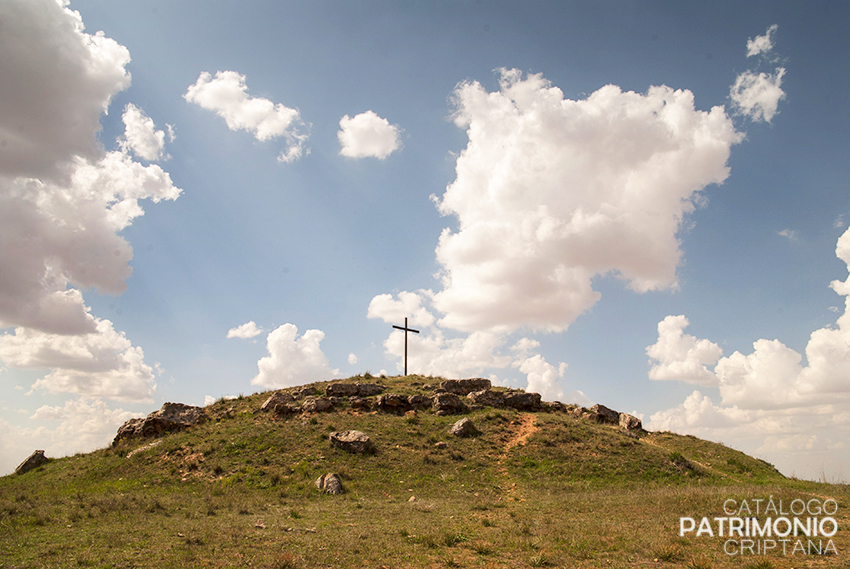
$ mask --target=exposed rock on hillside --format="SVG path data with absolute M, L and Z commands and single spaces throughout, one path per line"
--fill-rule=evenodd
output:
M 510 394 L 505 397 L 504 404 L 505 406 L 524 411 L 538 411 L 542 410 L 541 396 L 539 393 L 527 392 L 518 392 Z
M 505 401 L 505 397 L 504 393 L 495 391 L 488 389 L 472 392 L 467 395 L 467 399 L 474 404 L 499 408 L 504 406 Z
M 473 435 L 478 432 L 472 421 L 466 417 L 461 419 L 454 424 L 449 431 L 450 434 L 460 437 L 468 437 Z
M 451 379 L 445 380 L 440 383 L 440 388 L 450 393 L 458 395 L 465 396 L 472 392 L 484 390 L 491 388 L 491 383 L 489 379 L 475 378 L 473 379 Z
M 203 408 L 177 403 L 166 402 L 161 409 L 150 414 L 145 418 L 130 419 L 120 427 L 113 441 L 112 446 L 116 446 L 122 441 L 135 438 L 154 437 L 168 432 L 180 430 L 206 421 L 207 417 Z
M 467 411 L 465 404 L 461 401 L 459 397 L 453 393 L 437 393 L 434 397 L 433 407 L 435 408 L 437 415 L 446 415 L 462 413 Z
M 335 473 L 328 473 L 320 476 L 316 481 L 316 486 L 319 491 L 323 493 L 327 493 L 337 495 L 344 493 L 344 489 L 339 475 Z
M 345 430 L 347 431 L 334 432 L 329 435 L 329 440 L 332 445 L 352 453 L 368 454 L 374 452 L 375 448 L 373 443 L 369 437 L 365 433 L 355 430 Z
M 636 417 L 630 414 L 621 412 L 619 415 L 619 426 L 627 431 L 642 430 L 642 421 Z
M 278 407 L 293 403 L 295 400 L 291 394 L 283 391 L 276 391 L 264 402 L 260 409 L 262 411 L 269 411 L 278 412 Z
M 349 397 L 353 396 L 362 397 L 366 397 L 378 395 L 383 392 L 386 388 L 378 384 L 364 383 L 356 382 L 358 383 L 332 383 L 326 387 L 326 396 L 331 397 L 335 396 L 342 397 Z
M 45 455 L 45 450 L 35 450 L 32 454 L 15 469 L 15 474 L 23 474 L 47 463 L 49 460 Z

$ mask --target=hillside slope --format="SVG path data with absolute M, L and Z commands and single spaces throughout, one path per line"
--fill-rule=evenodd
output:
M 721 445 L 670 433 L 633 432 L 591 420 L 579 410 L 547 405 L 535 411 L 472 405 L 462 414 L 438 415 L 431 408 L 402 414 L 353 408 L 361 402 L 340 398 L 329 412 L 260 411 L 269 393 L 216 402 L 205 409 L 206 422 L 155 438 L 123 440 L 113 448 L 56 460 L 28 473 L 0 478 L 0 567 L 432 567 L 601 567 L 622 566 L 743 567 L 764 561 L 759 567 L 834 567 L 847 563 L 847 488 L 786 479 L 768 464 Z M 832 540 L 837 554 L 780 555 L 726 555 L 721 538 L 679 536 L 679 517 L 721 516 L 725 500 L 834 498 L 840 531 Z M 431 397 L 440 379 L 410 376 L 393 378 L 354 377 L 344 382 L 380 382 L 389 394 Z M 352 453 L 329 444 L 329 433 L 347 430 L 366 432 L 376 447 L 373 453 Z M 322 494 L 316 489 L 315 480 L 326 473 L 338 473 L 346 493 L 339 495 Z M 472 419 L 476 432 L 460 438 L 448 432 L 461 417 Z M 312 384 L 317 395 L 325 392 L 328 384 Z M 379 396 L 363 398 L 373 409 Z

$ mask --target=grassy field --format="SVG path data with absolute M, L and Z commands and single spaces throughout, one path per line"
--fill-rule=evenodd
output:
M 344 408 L 334 412 L 281 418 L 257 412 L 267 393 L 214 403 L 206 409 L 212 420 L 186 431 L 57 460 L 24 475 L 0 478 L 0 567 L 247 567 L 284 568 L 333 567 L 660 567 L 768 569 L 772 568 L 849 567 L 850 491 L 846 485 L 827 485 L 784 478 L 769 464 L 714 443 L 668 433 L 629 434 L 613 426 L 596 424 L 567 413 L 532 413 L 486 408 L 468 414 L 480 433 L 464 440 L 447 433 L 459 416 L 439 416 L 427 411 L 410 416 L 356 412 Z M 836 500 L 838 531 L 832 538 L 833 550 L 806 554 L 776 551 L 763 555 L 724 553 L 725 537 L 679 537 L 679 518 L 721 517 L 726 500 L 770 500 L 787 505 L 793 500 Z M 353 428 L 368 433 L 378 448 L 373 455 L 353 455 L 329 445 L 329 432 Z M 440 380 L 412 377 L 378 379 L 394 393 L 425 393 L 422 384 Z M 313 482 L 328 471 L 340 474 L 347 493 L 336 496 L 319 494 Z

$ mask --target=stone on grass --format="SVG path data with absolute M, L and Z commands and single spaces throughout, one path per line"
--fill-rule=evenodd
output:
M 596 422 L 602 423 L 618 425 L 620 421 L 620 415 L 619 413 L 600 404 L 595 404 L 590 409 L 590 411 L 596 414 Z
M 470 437 L 478 432 L 472 421 L 469 418 L 465 417 L 456 422 L 450 429 L 449 433 L 455 436 L 462 437 Z
M 344 493 L 344 489 L 339 475 L 335 473 L 328 473 L 320 476 L 316 481 L 316 488 L 322 493 L 327 493 L 337 495 Z
M 330 411 L 333 407 L 333 403 L 328 398 L 322 397 L 306 396 L 301 406 L 301 412 L 310 412 L 314 413 L 319 412 L 325 412 Z
M 408 396 L 408 402 L 411 407 L 416 410 L 422 410 L 427 409 L 431 407 L 433 403 L 432 398 L 421 394 L 417 394 Z
M 356 395 L 360 397 L 367 397 L 381 394 L 386 388 L 381 385 L 369 383 L 360 383 L 356 383 L 357 387 L 357 391 Z
M 630 414 L 621 412 L 619 415 L 619 426 L 624 429 L 628 431 L 634 431 L 642 429 L 642 421 L 638 418 Z
M 411 409 L 411 406 L 407 397 L 399 394 L 385 394 L 378 397 L 376 405 L 380 410 L 391 413 L 402 414 Z
M 506 395 L 505 399 L 505 406 L 519 410 L 526 411 L 538 411 L 542 409 L 541 395 L 539 393 L 527 392 L 517 392 Z
M 326 388 L 326 396 L 331 397 L 345 397 L 358 395 L 358 386 L 354 383 L 331 383 Z
M 357 430 L 336 431 L 328 435 L 331 445 L 353 453 L 367 454 L 374 452 L 375 448 L 367 434 Z
M 504 406 L 505 397 L 503 393 L 487 389 L 476 391 L 470 393 L 465 397 L 474 404 L 498 408 Z
M 183 430 L 188 427 L 205 422 L 207 418 L 204 408 L 177 403 L 166 402 L 161 409 L 150 414 L 143 419 L 139 418 L 129 420 L 120 427 L 113 441 L 112 446 L 118 445 L 121 441 L 136 438 L 154 437 L 173 431 Z
M 488 389 L 492 386 L 490 379 L 476 378 L 474 379 L 451 379 L 445 380 L 440 383 L 440 388 L 449 393 L 465 396 L 472 392 Z
M 45 450 L 35 450 L 32 454 L 15 469 L 15 474 L 23 474 L 47 463 L 49 460 L 45 455 Z
M 441 416 L 466 412 L 467 408 L 457 395 L 452 393 L 436 393 L 433 399 L 433 406 L 436 410 L 436 414 Z
M 260 409 L 260 410 L 265 412 L 268 411 L 276 412 L 279 405 L 285 405 L 293 402 L 294 400 L 292 395 L 283 391 L 276 391 L 264 402 Z

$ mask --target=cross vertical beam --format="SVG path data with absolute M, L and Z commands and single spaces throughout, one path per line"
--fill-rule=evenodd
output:
M 408 349 L 407 332 L 421 333 L 419 331 L 408 327 L 408 319 L 409 318 L 405 317 L 405 321 L 404 328 L 393 324 L 393 328 L 403 330 L 405 334 L 404 355 L 404 375 L 407 376 L 407 359 Z

